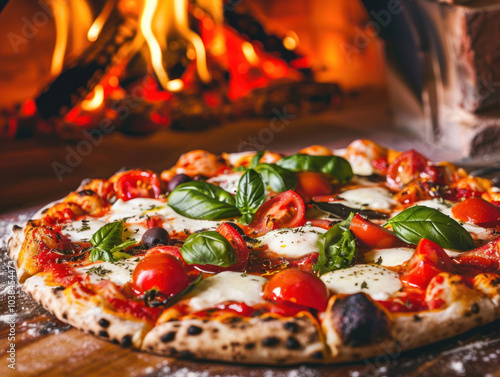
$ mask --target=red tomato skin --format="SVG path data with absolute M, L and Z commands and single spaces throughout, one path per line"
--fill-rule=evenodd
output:
M 150 289 L 156 289 L 168 297 L 172 297 L 187 287 L 189 283 L 188 276 L 181 261 L 174 256 L 164 253 L 152 253 L 148 255 L 137 264 L 132 276 L 133 283 L 132 288 L 137 292 L 141 294 Z
M 363 218 L 358 214 L 356 214 L 351 221 L 350 229 L 356 237 L 356 241 L 361 248 L 389 248 L 400 247 L 406 245 L 403 241 L 398 238 L 390 231 L 378 225 L 374 224 Z
M 204 265 L 192 264 L 193 267 L 200 271 L 210 273 L 218 273 L 224 271 L 244 271 L 248 265 L 249 251 L 246 243 L 240 234 L 232 227 L 226 223 L 223 223 L 215 230 L 227 239 L 232 245 L 237 261 L 236 263 L 228 267 L 222 267 L 214 265 Z
M 274 229 L 285 228 L 290 228 L 297 227 L 304 224 L 305 208 L 304 202 L 300 196 L 292 190 L 288 190 L 265 202 L 257 211 L 252 222 L 248 226 L 253 229 L 254 235 L 261 236 Z
M 396 191 L 400 190 L 407 184 L 419 177 L 421 172 L 423 172 L 429 164 L 430 160 L 414 150 L 410 150 L 405 152 L 404 152 L 389 165 L 387 172 L 387 185 L 392 189 Z
M 116 196 L 124 201 L 142 197 L 145 198 L 158 198 L 161 193 L 161 184 L 156 173 L 148 170 L 131 170 L 131 171 L 124 173 L 115 183 Z
M 277 302 L 283 301 L 323 311 L 327 308 L 329 293 L 327 286 L 318 277 L 311 273 L 298 269 L 286 269 L 273 276 L 266 286 L 264 292 L 264 298 Z
M 454 269 L 453 261 L 444 250 L 440 246 L 429 240 L 425 239 L 421 239 L 411 259 L 405 263 L 403 273 L 400 277 L 401 281 L 407 286 L 425 289 L 434 276 L 441 272 L 452 272 Z
M 329 181 L 322 173 L 312 172 L 298 172 L 297 175 L 297 185 L 295 190 L 297 194 L 299 194 L 305 202 L 310 202 L 312 197 L 317 196 L 328 195 L 332 193 L 332 186 Z
M 500 213 L 500 209 L 492 204 L 481 198 L 477 197 L 471 197 L 455 205 L 452 209 L 452 214 L 456 219 L 476 224 L 485 227 L 495 227 L 499 225 Z
M 475 273 L 479 273 L 480 271 L 498 273 L 500 270 L 500 236 L 498 238 L 480 247 L 462 254 L 453 260 L 458 266 L 470 269 L 477 270 Z

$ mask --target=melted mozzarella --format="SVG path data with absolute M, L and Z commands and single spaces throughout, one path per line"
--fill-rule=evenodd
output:
M 75 221 L 68 225 L 63 228 L 61 232 L 64 235 L 68 236 L 69 240 L 73 242 L 89 242 L 94 233 L 107 223 L 106 221 L 98 219 L 88 218 L 90 219 Z
M 375 265 L 361 264 L 347 268 L 329 272 L 321 276 L 321 279 L 332 292 L 338 294 L 351 294 L 363 292 L 369 295 L 375 300 L 386 300 L 402 288 L 399 275 L 391 270 Z
M 210 179 L 206 182 L 218 184 L 217 185 L 221 188 L 230 193 L 234 195 L 237 191 L 239 181 L 242 175 L 242 172 L 235 172 L 228 174 L 223 174 Z
M 347 201 L 355 206 L 361 206 L 363 205 L 375 210 L 389 210 L 397 204 L 388 190 L 384 188 L 380 187 L 364 187 L 351 190 L 345 191 L 337 196 Z
M 96 263 L 89 266 L 81 267 L 75 269 L 74 272 L 78 275 L 88 277 L 90 284 L 97 284 L 103 280 L 109 280 L 119 286 L 122 286 L 131 281 L 132 274 L 134 270 L 141 258 L 139 257 L 130 258 L 122 260 L 112 263 L 108 262 Z
M 375 249 L 364 253 L 364 258 L 366 263 L 379 265 L 387 267 L 391 267 L 400 266 L 411 258 L 415 251 L 414 249 L 405 247 L 398 247 L 400 248 L 395 248 Z
M 238 164 L 241 159 L 246 157 L 248 156 L 252 156 L 256 153 L 255 152 L 249 151 L 247 152 L 232 153 L 228 155 L 228 160 L 230 165 L 234 166 Z
M 373 174 L 374 173 L 374 169 L 371 163 L 371 162 L 372 161 L 365 157 L 358 155 L 353 155 L 348 160 L 352 168 L 354 174 L 364 176 L 368 176 Z
M 267 281 L 264 277 L 244 274 L 240 272 L 225 271 L 203 280 L 190 292 L 186 298 L 190 298 L 189 305 L 193 311 L 199 311 L 211 308 L 220 303 L 227 301 L 232 301 L 243 302 L 250 306 L 264 302 L 261 296 L 262 288 Z
M 292 258 L 297 258 L 318 251 L 317 243 L 319 234 L 325 233 L 326 230 L 318 227 L 308 226 L 301 226 L 303 227 L 293 228 L 277 229 L 269 232 L 265 235 L 258 238 L 259 242 L 259 246 L 267 245 L 269 250 L 281 256 Z

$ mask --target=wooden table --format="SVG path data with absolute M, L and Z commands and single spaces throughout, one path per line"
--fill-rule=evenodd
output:
M 8 260 L 5 248 L 0 249 L 0 375 L 17 376 L 165 376 L 188 377 L 228 376 L 285 377 L 347 376 L 351 377 L 392 376 L 500 376 L 500 325 L 499 321 L 438 344 L 401 354 L 385 355 L 359 363 L 334 366 L 303 366 L 289 367 L 241 366 L 218 363 L 180 361 L 124 349 L 80 332 L 57 320 L 38 305 L 17 286 L 16 291 L 15 353 L 17 370 L 8 369 L 6 356 L 11 343 L 8 339 L 10 326 L 6 321 L 8 308 L 6 287 L 9 277 L 7 273 Z M 95 147 L 92 153 L 59 182 L 50 166 L 53 161 L 64 161 L 67 152 L 65 144 L 51 139 L 32 140 L 16 143 L 0 142 L 0 174 L 2 178 L 0 204 L 0 238 L 13 221 L 23 223 L 34 209 L 5 213 L 15 208 L 23 208 L 38 203 L 42 204 L 61 197 L 76 187 L 81 179 L 87 177 L 107 177 L 122 166 L 146 166 L 160 171 L 172 165 L 180 153 L 195 148 L 204 148 L 217 152 L 238 150 L 242 141 L 258 136 L 261 129 L 270 127 L 271 120 L 255 120 L 222 126 L 203 133 L 182 133 L 162 132 L 140 139 L 114 134 Z M 311 117 L 290 119 L 283 131 L 274 133 L 268 142 L 258 141 L 267 148 L 290 151 L 314 143 L 340 147 L 357 137 L 368 137 L 402 149 L 415 145 L 415 141 L 388 127 L 387 108 L 384 103 L 369 101 L 361 106 L 348 106 L 339 112 Z M 441 151 L 430 151 L 436 159 Z M 428 152 L 428 146 L 422 145 L 423 150 Z

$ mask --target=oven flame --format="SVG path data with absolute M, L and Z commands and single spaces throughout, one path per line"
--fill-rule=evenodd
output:
M 88 111 L 92 111 L 97 109 L 103 104 L 104 100 L 104 89 L 102 85 L 97 85 L 94 89 L 92 93 L 89 94 L 86 99 L 82 101 L 81 105 L 82 109 Z
M 140 27 L 149 49 L 153 69 L 161 86 L 166 90 L 171 91 L 177 91 L 182 89 L 184 85 L 180 79 L 171 80 L 165 68 L 164 61 L 163 51 L 168 51 L 167 47 L 168 41 L 182 38 L 188 42 L 188 50 L 186 53 L 187 58 L 191 60 L 196 59 L 196 68 L 198 75 L 202 81 L 208 82 L 212 79 L 207 66 L 205 46 L 200 36 L 189 28 L 188 13 L 189 0 L 165 0 L 160 2 L 157 0 L 145 0 L 140 20 Z M 161 35 L 161 39 L 157 38 Z
M 68 37 L 68 4 L 65 2 L 57 3 L 59 2 L 51 2 L 51 4 L 54 16 L 56 31 L 56 37 L 55 46 L 52 58 L 51 69 L 51 74 L 55 76 L 61 73 L 63 66 L 64 59 L 67 45 Z
M 116 4 L 117 0 L 106 0 L 105 4 L 100 13 L 94 21 L 88 31 L 87 35 L 88 41 L 92 42 L 96 41 L 106 21 L 109 17 L 112 11 Z

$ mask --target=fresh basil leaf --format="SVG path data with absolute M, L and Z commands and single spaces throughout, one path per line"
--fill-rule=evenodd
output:
M 260 175 L 266 186 L 270 188 L 273 191 L 279 193 L 286 191 L 295 189 L 297 184 L 297 177 L 295 173 L 283 168 L 278 165 L 274 164 L 263 163 L 256 166 L 255 169 Z
M 260 159 L 262 158 L 265 153 L 265 151 L 263 150 L 256 152 L 256 153 L 251 160 L 249 164 L 248 168 L 251 169 L 255 168 L 259 163 Z
M 186 217 L 194 219 L 213 220 L 224 219 L 239 216 L 240 212 L 235 205 L 235 200 L 232 195 L 219 187 L 209 183 L 201 181 L 192 181 L 180 185 L 170 193 L 168 200 L 168 204 L 176 212 Z
M 232 245 L 230 244 L 228 240 L 219 233 L 215 231 L 205 231 L 203 232 L 191 234 L 186 240 L 184 244 L 181 248 L 181 253 L 183 258 L 186 263 L 204 265 L 208 264 L 223 267 L 229 267 L 237 262 Z
M 406 242 L 416 244 L 423 238 L 427 239 L 434 242 L 444 248 L 459 250 L 472 250 L 475 246 L 474 242 L 471 236 L 457 221 L 437 210 L 433 208 L 422 206 L 414 206 L 406 209 L 388 221 L 397 236 Z
M 321 274 L 338 269 L 349 267 L 357 254 L 356 244 L 354 235 L 349 229 L 354 213 L 353 213 L 345 220 L 335 225 L 331 228 L 326 233 L 319 236 L 318 243 L 319 255 L 317 263 L 313 266 L 313 270 Z
M 333 176 L 341 183 L 348 182 L 353 176 L 353 172 L 351 166 L 347 160 L 339 156 L 315 156 L 298 153 L 290 156 L 285 157 L 276 163 L 281 167 L 295 172 L 302 171 L 308 171 L 319 172 Z
M 108 262 L 113 262 L 117 260 L 131 257 L 132 256 L 122 251 L 138 242 L 134 240 L 128 240 L 123 242 L 123 221 L 116 221 L 105 225 L 96 231 L 90 240 L 92 247 L 89 256 L 90 261 L 94 262 L 100 260 Z
M 116 222 L 109 223 L 103 226 L 96 231 L 91 238 L 90 242 L 94 248 L 98 248 L 104 250 L 110 251 L 113 247 L 122 243 L 123 241 L 123 221 L 114 221 Z
M 238 188 L 235 198 L 236 204 L 242 215 L 239 220 L 240 223 L 247 225 L 253 220 L 254 215 L 257 210 L 264 202 L 266 198 L 266 192 L 263 181 L 258 173 L 252 169 L 248 169 L 242 176 L 239 181 Z

